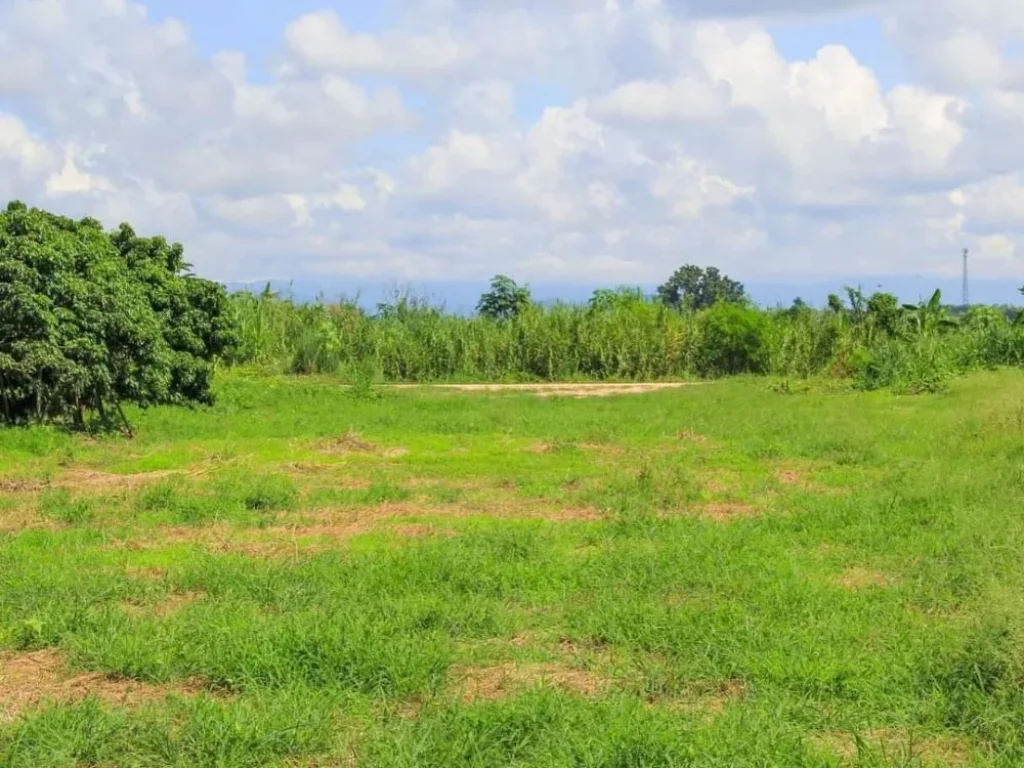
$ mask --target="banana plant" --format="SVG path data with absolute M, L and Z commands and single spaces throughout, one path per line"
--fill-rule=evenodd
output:
M 936 290 L 928 302 L 921 302 L 916 305 L 903 305 L 903 313 L 905 320 L 917 334 L 925 334 L 957 327 L 958 323 L 956 319 L 952 318 L 942 304 L 942 295 L 941 290 Z

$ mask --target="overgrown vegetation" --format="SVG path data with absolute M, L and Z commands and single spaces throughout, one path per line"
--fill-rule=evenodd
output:
M 952 376 L 980 368 L 1024 363 L 1024 314 L 1009 315 L 1001 308 L 971 307 L 955 316 L 942 305 L 940 293 L 918 306 L 901 306 L 893 295 L 848 289 L 846 298 L 830 295 L 826 309 L 816 311 L 799 299 L 788 309 L 759 309 L 748 300 L 743 285 L 712 267 L 681 266 L 651 298 L 634 288 L 598 290 L 587 304 L 541 304 L 509 276 L 495 276 L 472 317 L 457 316 L 416 297 L 399 295 L 368 313 L 354 301 L 298 303 L 270 292 L 227 295 L 223 287 L 190 274 L 181 246 L 137 236 L 127 224 L 108 234 L 93 220 L 74 221 L 13 202 L 0 217 L 0 421 L 10 424 L 59 422 L 80 427 L 124 422 L 122 403 L 139 405 L 209 403 L 214 366 L 219 362 L 298 374 L 342 374 L 366 396 L 376 381 L 408 382 L 542 380 L 649 380 L 753 374 L 802 379 L 827 376 L 867 389 L 889 388 L 903 392 L 932 392 L 944 388 Z
M 370 314 L 353 302 L 299 304 L 270 292 L 237 294 L 233 299 L 240 322 L 241 343 L 232 361 L 281 371 L 340 374 L 364 378 L 369 367 L 381 380 L 416 382 L 459 380 L 650 380 L 750 373 L 802 379 L 824 376 L 845 380 L 865 389 L 890 388 L 905 392 L 937 391 L 954 375 L 987 367 L 1024 364 L 1024 322 L 992 308 L 974 307 L 956 319 L 942 306 L 939 293 L 917 306 L 901 306 L 891 294 L 865 295 L 851 288 L 846 297 L 832 296 L 826 309 L 815 310 L 800 302 L 788 309 L 759 309 L 743 299 L 742 287 L 715 272 L 681 270 L 675 281 L 679 293 L 651 298 L 636 289 L 601 290 L 585 305 L 533 303 L 518 285 L 499 279 L 481 301 L 481 314 L 462 318 L 414 297 L 399 297 Z
M 0 423 L 17 424 L 32 422 L 63 422 L 82 427 L 91 413 L 104 426 L 123 418 L 122 405 L 210 403 L 214 362 L 236 344 L 235 325 L 224 287 L 189 274 L 182 248 L 159 238 L 139 238 L 127 224 L 108 234 L 95 219 L 76 221 L 12 202 L 0 216 Z

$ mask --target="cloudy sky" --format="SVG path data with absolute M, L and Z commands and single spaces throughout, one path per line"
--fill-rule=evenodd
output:
M 1022 282 L 1024 268 L 1024 5 L 1018 0 L 256 0 L 0 0 L 0 195 L 76 216 L 88 215 L 183 241 L 199 272 L 225 280 L 306 277 L 330 279 L 473 280 L 503 271 L 531 281 L 654 282 L 685 261 L 716 265 L 746 279 L 808 279 L 853 274 L 954 275 L 961 247 L 971 247 L 976 276 Z

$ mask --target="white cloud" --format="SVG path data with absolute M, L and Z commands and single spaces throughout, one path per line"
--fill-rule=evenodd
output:
M 143 5 L 125 0 L 10 0 L 0 5 L 0 99 L 0 194 L 115 223 L 121 219 L 184 240 L 198 267 L 220 278 L 250 279 L 336 273 L 387 278 L 481 277 L 503 270 L 527 279 L 657 280 L 687 258 L 714 263 L 745 276 L 901 271 L 941 272 L 963 244 L 977 250 L 979 273 L 1008 274 L 1022 267 L 1024 188 L 1016 170 L 1024 166 L 1024 70 L 1007 45 L 1024 33 L 1024 5 L 1014 0 L 937 0 L 926 15 L 913 0 L 884 4 L 798 0 L 570 0 L 566 2 L 427 0 L 397 2 L 392 26 L 369 34 L 330 10 L 308 14 L 281 28 L 271 76 L 254 75 L 254 62 L 238 51 L 203 54 L 185 24 L 151 18 Z M 779 51 L 765 22 L 856 7 L 882 16 L 908 62 L 910 76 L 893 88 L 838 41 L 823 39 L 816 55 L 790 62 Z
M 286 31 L 287 50 L 297 65 L 315 70 L 348 73 L 365 73 L 416 77 L 440 74 L 451 71 L 469 56 L 469 52 L 447 32 L 440 31 L 427 35 L 413 35 L 397 32 L 377 36 L 368 34 L 352 34 L 336 14 L 330 11 L 320 11 L 303 16 L 292 23 Z

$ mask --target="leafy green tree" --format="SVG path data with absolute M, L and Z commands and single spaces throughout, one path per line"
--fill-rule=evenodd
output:
M 735 304 L 743 303 L 747 297 L 742 284 L 724 275 L 715 267 L 704 269 L 698 266 L 688 264 L 678 269 L 657 291 L 660 300 L 668 306 L 690 310 L 699 310 L 708 308 L 720 302 Z
M 480 315 L 496 320 L 508 320 L 516 318 L 532 305 L 532 299 L 528 286 L 520 286 L 510 277 L 503 275 L 497 275 L 491 280 L 490 289 L 481 296 L 476 308 Z
M 14 202 L 0 216 L 0 421 L 11 423 L 62 421 L 82 426 L 88 413 L 97 413 L 102 423 L 111 424 L 116 414 L 126 426 L 121 403 L 144 405 L 211 401 L 212 366 L 219 355 L 235 344 L 234 328 L 224 287 L 187 275 L 181 246 L 171 246 L 161 239 L 139 239 L 126 226 L 110 236 L 93 218 L 76 221 Z
M 110 236 L 113 244 L 145 291 L 149 303 L 160 319 L 166 340 L 171 352 L 171 372 L 170 402 L 209 402 L 211 398 L 212 361 L 219 359 L 238 344 L 237 326 L 229 305 L 225 288 L 220 284 L 194 276 L 189 272 L 191 265 L 184 261 L 184 248 L 179 244 L 170 244 L 162 237 L 143 238 L 137 236 L 129 225 L 123 224 Z
M 881 292 L 876 292 L 867 299 L 867 315 L 875 327 L 890 335 L 894 335 L 898 329 L 900 317 L 899 299 L 893 294 Z
M 833 293 L 828 296 L 827 304 L 829 311 L 830 311 L 836 314 L 842 314 L 845 308 L 843 301 L 837 294 Z

